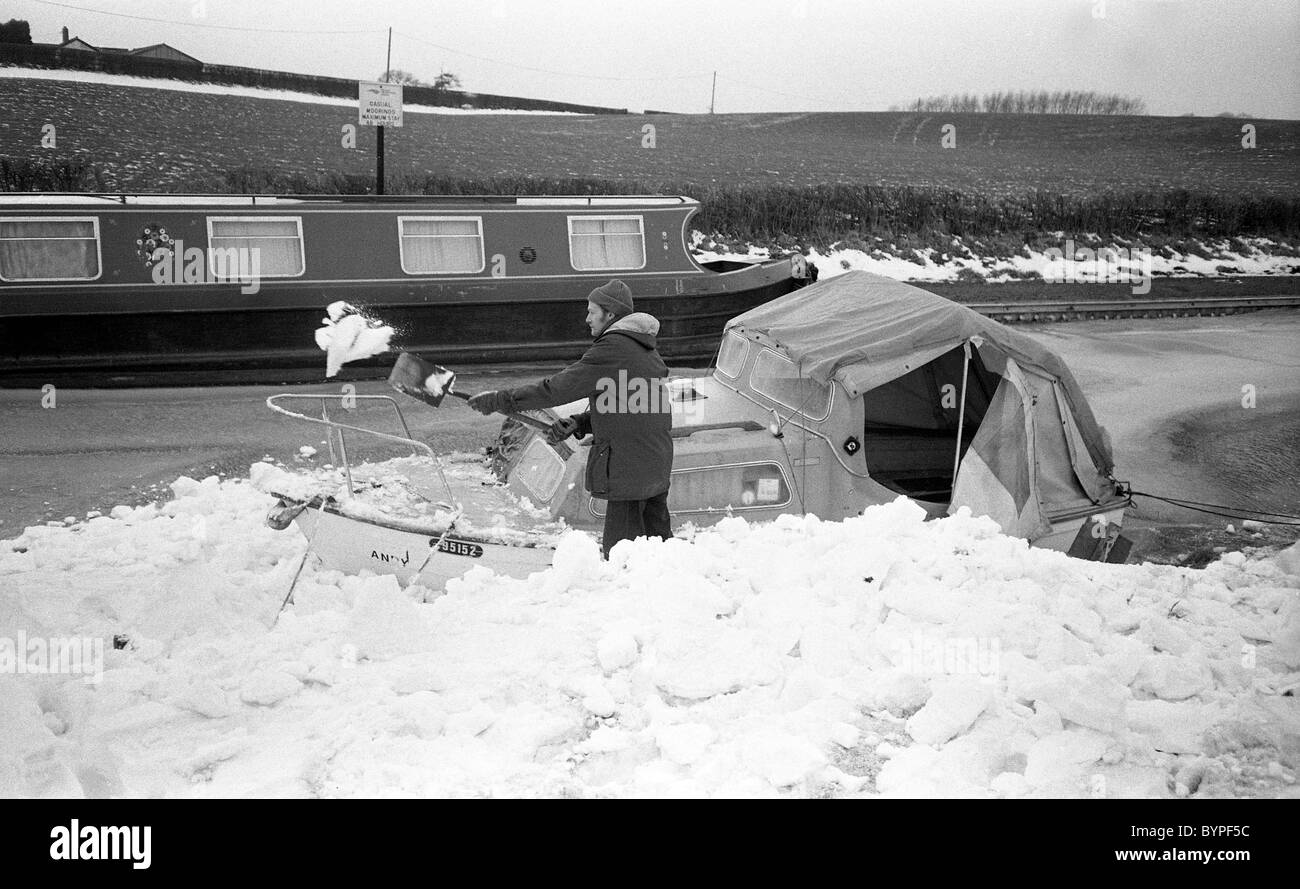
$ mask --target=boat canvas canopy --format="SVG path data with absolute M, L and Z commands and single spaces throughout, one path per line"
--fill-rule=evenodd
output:
M 1056 354 L 1030 337 L 923 289 L 865 272 L 851 272 L 766 303 L 729 321 L 727 331 L 774 344 L 797 365 L 799 373 L 824 384 L 839 382 L 851 397 L 864 399 L 868 472 L 873 472 L 872 434 L 951 435 L 956 445 L 961 422 L 971 435 L 958 465 L 947 470 L 952 482 L 949 513 L 965 505 L 977 514 L 992 516 L 1007 533 L 1033 538 L 1049 532 L 1052 516 L 1091 506 L 1113 493 L 1111 446 L 1069 370 Z M 938 397 L 942 380 L 961 381 L 961 417 Z
M 1085 448 L 1099 469 L 1108 472 L 1114 467 L 1110 446 L 1069 369 L 1057 355 L 1032 338 L 954 302 L 911 285 L 864 271 L 851 271 L 772 300 L 730 320 L 724 329 L 762 334 L 779 345 L 807 376 L 824 383 L 839 381 L 853 398 L 904 375 L 975 338 L 985 366 L 1001 375 L 1006 357 L 1014 358 L 1022 369 L 1057 382 Z

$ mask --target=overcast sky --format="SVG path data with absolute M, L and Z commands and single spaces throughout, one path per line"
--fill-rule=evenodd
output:
M 709 108 L 712 71 L 717 71 L 716 111 L 878 111 L 929 94 L 1028 89 L 1084 89 L 1142 97 L 1153 114 L 1241 112 L 1262 118 L 1300 118 L 1300 2 L 1296 0 L 841 0 L 484 0 L 475 3 L 438 0 L 77 0 L 5 0 L 0 15 L 30 20 L 35 42 L 59 42 L 62 25 L 92 44 L 133 48 L 163 41 L 208 62 L 363 79 L 383 74 L 388 26 L 393 28 L 392 65 L 429 81 L 444 69 L 458 74 L 468 90 L 629 108 L 701 113 Z

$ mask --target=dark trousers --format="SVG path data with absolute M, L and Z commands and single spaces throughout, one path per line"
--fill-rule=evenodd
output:
M 609 551 L 617 542 L 642 536 L 666 539 L 672 537 L 670 513 L 667 504 L 668 492 L 644 500 L 608 501 L 602 543 L 602 556 L 608 558 Z

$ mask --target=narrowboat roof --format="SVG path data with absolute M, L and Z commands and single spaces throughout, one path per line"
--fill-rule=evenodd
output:
M 476 206 L 486 204 L 525 206 L 584 207 L 626 206 L 698 206 L 698 200 L 683 196 L 655 195 L 539 196 L 507 195 L 336 195 L 168 194 L 50 193 L 9 193 L 0 195 L 0 206 L 61 205 L 102 205 L 209 206 L 216 205 L 239 206 L 269 206 L 299 204 L 358 205 L 390 204 L 394 205 L 427 204 Z

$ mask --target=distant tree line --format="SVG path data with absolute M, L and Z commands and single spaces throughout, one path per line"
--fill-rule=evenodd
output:
M 29 22 L 24 20 L 11 19 L 0 25 L 0 43 L 11 44 L 32 44 Z
M 399 69 L 389 69 L 380 79 L 390 83 L 414 86 L 430 87 L 439 92 L 460 88 L 462 84 L 459 76 L 453 73 L 444 71 L 437 76 L 433 82 L 425 82 L 412 73 Z
M 1139 115 L 1147 113 L 1143 99 L 1112 94 L 1100 94 L 1093 91 L 1025 91 L 999 91 L 981 96 L 971 93 L 934 96 L 917 100 L 906 106 L 892 106 L 890 111 L 935 112 L 1073 114 L 1108 115 Z

